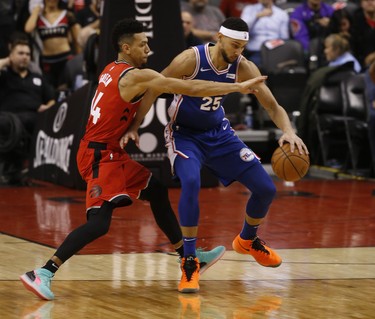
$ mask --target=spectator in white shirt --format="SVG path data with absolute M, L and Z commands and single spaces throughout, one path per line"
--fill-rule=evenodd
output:
M 259 3 L 245 6 L 240 17 L 249 25 L 249 41 L 247 45 L 247 51 L 245 54 L 247 58 L 253 62 L 259 67 L 261 67 L 261 56 L 260 52 L 262 44 L 267 40 L 280 39 L 289 39 L 289 16 L 284 10 L 274 5 L 273 0 L 259 0 Z

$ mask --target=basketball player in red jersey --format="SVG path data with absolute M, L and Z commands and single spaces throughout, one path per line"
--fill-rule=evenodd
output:
M 167 188 L 154 178 L 149 170 L 131 159 L 120 145 L 119 141 L 131 123 L 144 94 L 148 88 L 160 92 L 185 94 L 195 96 L 206 96 L 224 94 L 237 91 L 247 94 L 257 92 L 250 87 L 265 81 L 266 77 L 262 76 L 242 83 L 220 83 L 198 80 L 187 81 L 165 77 L 150 69 L 138 69 L 146 63 L 150 49 L 141 23 L 132 19 L 125 19 L 116 24 L 112 36 L 114 48 L 118 53 L 118 59 L 106 66 L 99 78 L 99 83 L 93 99 L 85 134 L 81 142 L 77 156 L 78 167 L 81 175 L 87 183 L 86 202 L 87 222 L 71 232 L 52 257 L 43 267 L 27 272 L 20 277 L 25 287 L 41 298 L 47 300 L 55 299 L 50 287 L 53 275 L 63 263 L 89 243 L 106 234 L 109 229 L 114 208 L 131 205 L 133 198 L 150 201 L 151 209 L 158 225 L 166 235 L 180 256 L 183 256 L 182 233 L 169 201 Z M 226 250 L 222 245 L 208 252 L 197 252 L 201 265 L 201 273 L 219 259 Z

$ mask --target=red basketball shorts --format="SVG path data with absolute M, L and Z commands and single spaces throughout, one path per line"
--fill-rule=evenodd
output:
M 141 191 L 147 187 L 151 174 L 149 170 L 137 162 L 131 159 L 127 153 L 119 147 L 114 147 L 108 144 L 94 142 L 90 142 L 82 140 L 77 155 L 77 163 L 80 174 L 87 184 L 86 199 L 86 209 L 101 207 L 103 201 L 113 202 L 118 206 L 126 206 L 131 204 L 133 199 L 138 198 Z

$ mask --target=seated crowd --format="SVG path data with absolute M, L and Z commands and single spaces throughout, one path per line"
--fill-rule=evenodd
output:
M 8 25 L 0 25 L 0 123 L 0 184 L 23 185 L 29 182 L 27 178 L 29 147 L 38 113 L 43 112 L 55 105 L 58 100 L 65 97 L 84 84 L 86 80 L 86 71 L 83 57 L 88 46 L 92 49 L 93 44 L 91 38 L 99 36 L 99 12 L 100 0 L 73 1 L 55 0 L 30 0 L 17 2 L 17 6 L 5 8 L 4 12 L 9 19 L 0 19 Z

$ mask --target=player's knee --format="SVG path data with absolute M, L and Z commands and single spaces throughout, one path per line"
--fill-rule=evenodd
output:
M 258 185 L 257 189 L 253 192 L 253 195 L 257 196 L 264 204 L 269 204 L 272 202 L 276 195 L 276 188 L 272 180 L 268 180 L 270 181 L 264 181 L 262 184 Z
M 193 194 L 197 194 L 199 193 L 200 185 L 200 178 L 198 178 L 193 174 L 188 174 L 183 177 L 180 178 L 181 182 L 182 188 L 189 191 L 189 193 Z
M 110 226 L 110 222 L 105 222 L 97 220 L 86 223 L 88 226 L 88 237 L 89 237 L 93 240 L 94 240 L 107 234 L 109 230 Z
M 87 214 L 87 220 L 86 227 L 87 235 L 93 240 L 103 236 L 108 233 L 111 224 L 112 216 L 112 212 L 114 207 L 112 203 L 104 202 L 100 208 L 90 209 Z
M 266 184 L 264 190 L 262 194 L 266 201 L 270 203 L 272 202 L 276 195 L 276 189 L 275 185 L 271 182 Z
M 147 188 L 141 192 L 139 199 L 144 200 L 151 202 L 168 200 L 168 190 L 166 186 L 159 181 L 159 180 L 152 176 L 150 180 Z

